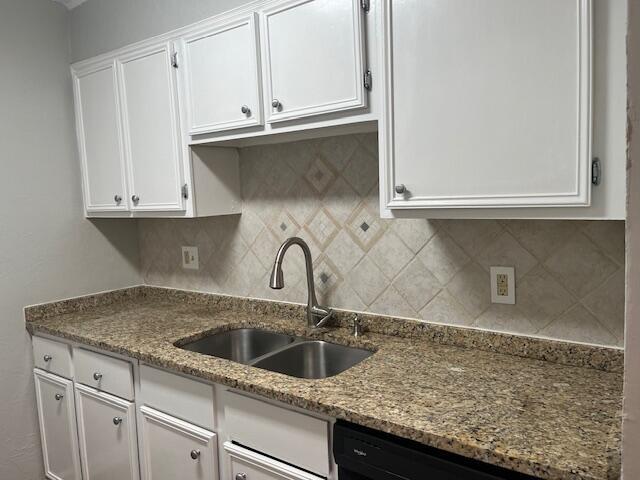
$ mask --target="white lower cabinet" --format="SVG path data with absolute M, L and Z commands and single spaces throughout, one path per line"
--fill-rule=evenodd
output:
M 45 472 L 46 477 L 53 480 L 82 480 L 78 447 L 78 442 L 72 381 L 35 369 L 34 376 Z
M 143 471 L 146 480 L 213 480 L 218 478 L 218 462 L 216 434 L 207 430 L 153 409 L 143 405 L 139 410 L 142 433 L 142 453 L 144 465 Z
M 136 428 L 134 403 L 119 398 L 82 385 L 76 384 L 75 388 L 79 439 L 83 476 L 84 480 L 139 480 L 139 471 Z
M 257 453 L 227 441 L 224 445 L 225 452 L 228 457 L 231 470 L 231 475 L 230 480 L 318 480 L 322 478 L 271 458 Z

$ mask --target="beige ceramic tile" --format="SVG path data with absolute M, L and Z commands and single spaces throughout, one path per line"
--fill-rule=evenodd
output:
M 398 236 L 414 253 L 418 253 L 424 246 L 435 234 L 437 230 L 435 222 L 429 220 L 415 219 L 394 219 L 391 223 L 391 228 L 395 231 Z
M 523 334 L 534 334 L 537 330 L 536 326 L 521 312 L 516 308 L 510 305 L 492 304 L 483 314 L 478 317 L 474 324 L 475 327 L 496 331 Z
M 502 226 L 495 220 L 442 220 L 441 225 L 462 248 L 465 252 L 471 256 L 475 256 L 489 245 L 503 230 Z
M 516 279 L 521 278 L 537 264 L 537 260 L 515 240 L 513 236 L 507 232 L 503 232 L 492 241 L 478 256 L 478 263 L 488 271 L 491 266 L 504 266 L 515 267 L 515 271 Z
M 593 242 L 583 234 L 580 233 L 571 237 L 568 242 L 545 262 L 545 267 L 567 288 L 580 298 L 592 291 L 608 278 L 617 269 L 617 265 L 607 256 L 599 250 Z
M 372 312 L 379 313 L 379 314 L 412 318 L 416 318 L 416 312 L 406 301 L 393 285 L 390 285 L 368 309 Z
M 420 311 L 420 317 L 429 322 L 433 322 L 456 325 L 470 326 L 474 320 L 454 297 L 445 289 L 444 289 L 430 302 Z
M 382 237 L 371 249 L 368 255 L 385 275 L 389 279 L 393 279 L 405 266 L 414 256 L 413 254 L 397 236 L 393 231 L 387 230 Z
M 581 305 L 577 305 L 539 332 L 541 336 L 558 339 L 575 341 L 600 345 L 619 345 L 619 341 L 614 337 L 610 331 L 605 328 L 598 322 L 597 318 L 590 313 Z
M 438 280 L 426 267 L 419 258 L 414 258 L 395 280 L 393 284 L 399 292 L 414 310 L 420 310 L 429 302 L 441 291 L 442 287 Z
M 458 301 L 472 317 L 476 318 L 486 310 L 490 304 L 490 290 L 489 273 L 473 262 L 468 264 L 465 268 L 456 274 L 452 281 L 448 284 L 447 289 Z
M 454 241 L 445 233 L 440 232 L 435 235 L 419 253 L 418 256 L 425 265 L 442 284 L 446 284 L 468 263 L 470 259 Z
M 359 264 L 350 272 L 349 281 L 355 291 L 363 302 L 367 305 L 372 304 L 376 299 L 387 287 L 389 282 L 383 274 L 373 262 L 369 258 L 365 256 Z

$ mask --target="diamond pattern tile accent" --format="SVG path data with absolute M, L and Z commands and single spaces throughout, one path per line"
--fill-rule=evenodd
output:
M 298 224 L 289 213 L 283 210 L 273 221 L 273 223 L 269 225 L 269 228 L 276 238 L 281 242 L 290 237 L 296 236 L 300 230 L 300 226 Z
M 328 246 L 338 233 L 339 227 L 337 223 L 326 210 L 323 208 L 318 210 L 318 211 L 310 222 L 305 226 L 305 230 L 322 250 Z
M 348 232 L 354 240 L 364 251 L 368 251 L 378 240 L 384 231 L 384 226 L 377 215 L 373 214 L 367 207 L 363 201 L 347 220 L 346 227 Z
M 306 179 L 313 188 L 319 193 L 324 193 L 332 183 L 335 177 L 325 162 L 320 158 L 318 156 L 305 175 Z
M 314 265 L 314 279 L 317 291 L 324 294 L 338 285 L 342 280 L 337 268 L 327 257 L 322 255 Z
M 293 248 L 284 261 L 285 289 L 273 290 L 268 287 L 269 274 L 279 244 L 294 234 L 306 238 L 312 253 L 318 300 L 333 307 L 421 319 L 429 321 L 608 345 L 623 345 L 624 321 L 624 222 L 606 221 L 454 220 L 379 219 L 377 156 L 377 134 L 371 133 L 244 148 L 240 149 L 243 202 L 243 214 L 199 219 L 138 219 L 141 271 L 147 284 L 303 303 L 307 300 L 304 259 L 301 251 Z M 518 276 L 515 306 L 490 304 L 488 266 L 499 264 L 514 265 Z M 201 265 L 199 272 L 182 270 L 180 258 L 181 245 L 198 245 Z

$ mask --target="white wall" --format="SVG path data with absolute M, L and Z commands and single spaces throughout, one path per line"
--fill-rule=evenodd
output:
M 624 417 L 623 429 L 623 479 L 628 480 L 640 479 L 640 458 L 637 454 L 640 450 L 640 1 L 630 1 L 628 23 L 628 94 L 629 98 L 628 127 L 628 153 L 629 157 L 628 180 L 627 258 L 627 279 L 625 341 Z
M 49 0 L 0 0 L 0 358 L 0 480 L 43 479 L 38 430 L 35 411 L 30 342 L 25 330 L 22 310 L 25 305 L 140 283 L 135 221 L 88 221 L 83 218 L 78 161 L 76 153 L 71 85 L 69 70 L 68 11 Z
M 250 2 L 250 0 L 90 0 L 71 11 L 70 37 L 73 62 L 81 60 L 190 24 Z

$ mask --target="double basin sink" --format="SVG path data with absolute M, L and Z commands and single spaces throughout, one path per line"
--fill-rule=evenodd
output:
M 214 334 L 179 347 L 183 349 L 229 360 L 267 370 L 305 379 L 321 379 L 336 375 L 354 366 L 374 353 L 367 350 L 299 337 L 253 328 L 240 328 Z

